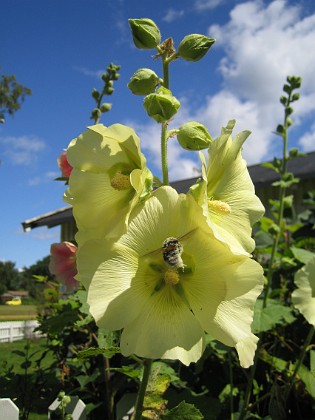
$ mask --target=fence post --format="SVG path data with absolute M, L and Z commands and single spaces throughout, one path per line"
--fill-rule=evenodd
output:
M 14 328 L 12 323 L 10 326 L 10 331 L 9 335 L 10 333 L 9 340 L 10 343 L 13 342 L 13 336 L 14 338 L 13 330 Z
M 86 407 L 84 403 L 80 400 L 78 396 L 71 396 L 71 401 L 66 405 L 65 409 L 65 413 L 67 414 L 71 414 L 73 420 L 86 420 Z M 61 402 L 61 398 L 56 398 L 53 402 L 48 408 L 48 419 L 54 419 L 59 408 Z
M 19 418 L 19 411 L 18 407 L 14 404 L 12 400 L 8 398 L 0 398 L 0 417 L 1 419 L 12 420 L 18 420 Z

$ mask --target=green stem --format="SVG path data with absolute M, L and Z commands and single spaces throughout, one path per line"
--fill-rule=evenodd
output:
M 168 167 L 167 148 L 167 143 L 168 139 L 167 134 L 167 122 L 163 122 L 162 124 L 161 135 L 161 159 L 163 179 L 163 185 L 169 185 Z
M 167 140 L 168 142 L 167 129 L 168 123 L 163 121 L 162 125 L 161 134 L 161 160 L 163 180 L 163 185 L 169 185 L 168 167 L 167 148 Z M 166 56 L 162 56 L 163 68 L 163 86 L 168 89 L 169 89 L 169 63 L 167 60 Z
M 149 378 L 152 364 L 152 360 L 150 359 L 145 359 L 143 362 L 143 374 L 142 379 L 138 393 L 137 399 L 135 407 L 135 411 L 132 418 L 134 420 L 141 420 L 142 417 L 143 405 L 145 394 L 148 383 Z
M 277 225 L 279 229 L 276 233 L 273 243 L 271 254 L 268 266 L 267 278 L 267 282 L 266 287 L 264 292 L 263 307 L 264 309 L 267 305 L 267 301 L 272 280 L 274 262 L 281 234 L 282 234 L 283 215 L 284 209 L 284 200 L 285 196 L 286 188 L 280 185 L 279 198 L 279 207 Z M 280 172 L 280 178 L 283 179 L 287 171 L 287 163 L 288 159 L 287 156 L 288 134 L 288 130 L 287 113 L 285 113 L 284 124 L 284 131 L 282 136 L 283 140 L 283 151 L 282 164 Z M 290 104 L 291 94 L 288 101 L 288 105 Z
M 311 325 L 308 335 L 305 341 L 299 358 L 295 366 L 295 367 L 294 371 L 290 380 L 290 386 L 287 390 L 286 394 L 285 395 L 285 401 L 287 401 L 290 394 L 294 385 L 294 382 L 297 374 L 300 367 L 303 362 L 307 348 L 311 342 L 315 331 L 314 327 Z
M 230 419 L 233 420 L 234 420 L 233 400 L 233 372 L 232 361 L 231 352 L 228 352 L 229 368 L 230 386 L 230 393 L 229 397 L 230 401 Z
M 168 89 L 169 89 L 169 61 L 165 58 L 167 57 L 162 57 L 163 65 L 163 86 Z
M 254 362 L 251 368 L 250 372 L 250 376 L 247 382 L 247 385 L 245 393 L 244 400 L 241 411 L 239 416 L 239 420 L 243 419 L 246 413 L 249 403 L 252 388 L 252 384 L 255 376 L 258 358 L 258 349 L 257 347 L 254 358 Z

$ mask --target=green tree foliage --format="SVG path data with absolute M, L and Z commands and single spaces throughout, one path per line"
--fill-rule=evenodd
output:
M 15 75 L 2 75 L 0 81 L 0 123 L 5 123 L 5 113 L 13 116 L 16 111 L 20 109 L 26 95 L 30 95 L 32 93 L 31 89 L 23 86 L 17 82 Z
M 15 263 L 10 261 L 0 261 L 0 294 L 4 293 L 7 290 L 17 290 L 20 286 L 20 274 L 18 270 L 15 266 Z
M 49 266 L 50 256 L 47 256 L 28 267 L 24 267 L 21 273 L 21 285 L 24 290 L 28 290 L 31 296 L 35 298 L 39 298 L 42 293 L 43 289 L 43 284 L 36 279 L 39 277 L 45 278 L 48 281 L 54 280 L 54 276 L 50 274 L 48 267 Z

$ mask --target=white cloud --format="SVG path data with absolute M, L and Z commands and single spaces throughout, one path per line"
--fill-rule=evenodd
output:
M 300 138 L 299 143 L 304 153 L 305 152 L 314 151 L 315 147 L 315 125 L 314 123 L 311 127 L 310 131 L 306 133 Z
M 60 176 L 60 173 L 51 171 L 43 174 L 41 174 L 41 176 L 34 177 L 28 180 L 28 185 L 34 187 L 32 186 L 36 186 L 48 183 L 52 181 L 59 176 Z
M 305 123 L 306 116 L 310 119 L 315 111 L 315 56 L 312 52 L 315 35 L 315 14 L 308 16 L 302 16 L 302 10 L 297 6 L 293 6 L 284 0 L 275 0 L 269 3 L 257 0 L 236 5 L 230 13 L 230 20 L 223 26 L 213 25 L 208 29 L 209 36 L 217 38 L 217 45 L 223 49 L 224 57 L 218 65 L 223 81 L 221 89 L 211 97 L 206 98 L 203 105 L 193 110 L 189 109 L 185 98 L 181 98 L 181 107 L 172 124 L 177 127 L 187 120 L 196 120 L 206 125 L 214 138 L 220 134 L 221 127 L 226 125 L 229 120 L 235 118 L 237 122 L 234 135 L 243 130 L 251 130 L 252 133 L 244 145 L 243 155 L 249 165 L 271 159 L 279 154 L 282 145 L 278 137 L 273 134 L 278 124 L 283 121 L 283 108 L 279 101 L 287 75 L 297 75 L 302 77 L 301 99 L 294 104 L 293 126 L 290 132 L 294 138 L 294 128 Z M 186 178 L 197 175 L 195 168 L 200 166 L 197 156 L 180 148 L 175 138 L 169 141 L 169 160 L 170 176 L 172 180 Z M 141 138 L 142 149 L 156 170 L 160 168 L 160 126 L 154 123 L 146 125 L 133 125 Z M 300 139 L 300 143 L 304 150 L 315 150 L 313 128 Z M 217 1 L 196 1 L 195 6 L 207 8 L 216 6 Z
M 216 113 L 217 118 L 227 115 L 227 109 L 230 117 L 237 118 L 241 128 L 248 128 L 252 130 L 255 139 L 250 147 L 250 140 L 245 146 L 245 153 L 249 162 L 253 163 L 272 158 L 275 145 L 271 132 L 283 119 L 283 109 L 279 102 L 279 98 L 282 94 L 282 87 L 286 80 L 287 75 L 297 75 L 302 77 L 301 99 L 294 106 L 295 111 L 293 118 L 296 125 L 301 124 L 304 117 L 309 116 L 315 112 L 315 55 L 311 53 L 315 37 L 315 14 L 302 18 L 302 11 L 299 6 L 293 6 L 284 0 L 275 0 L 267 5 L 264 1 L 256 0 L 236 5 L 231 12 L 229 22 L 223 26 L 213 25 L 209 27 L 208 35 L 217 39 L 217 45 L 223 48 L 225 55 L 219 66 L 219 70 L 223 78 L 223 90 L 213 97 L 205 106 L 204 110 L 199 110 L 201 115 L 212 117 Z
M 100 79 L 102 76 L 106 71 L 107 70 L 91 70 L 84 67 L 80 67 L 74 66 L 73 68 L 74 70 L 79 72 L 86 76 Z
M 170 8 L 172 9 L 168 9 L 165 15 L 162 19 L 164 21 L 168 23 L 170 23 L 177 20 L 183 16 L 184 14 L 184 10 L 177 10 Z
M 226 0 L 196 0 L 194 6 L 197 11 L 212 10 L 219 6 L 222 6 L 225 1 Z
M 0 138 L 0 142 L 4 147 L 4 156 L 8 157 L 11 162 L 16 165 L 29 165 L 33 163 L 37 159 L 37 155 L 43 151 L 46 147 L 45 142 L 39 138 L 35 136 L 30 135 L 30 136 L 25 135 L 25 136 L 16 137 L 12 136 L 2 137 Z

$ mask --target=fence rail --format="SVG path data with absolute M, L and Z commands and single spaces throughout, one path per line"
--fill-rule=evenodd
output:
M 0 322 L 0 342 L 11 342 L 23 339 L 28 338 L 38 337 L 42 335 L 39 331 L 34 332 L 35 328 L 39 326 L 38 320 L 26 320 L 24 321 L 14 321 Z

